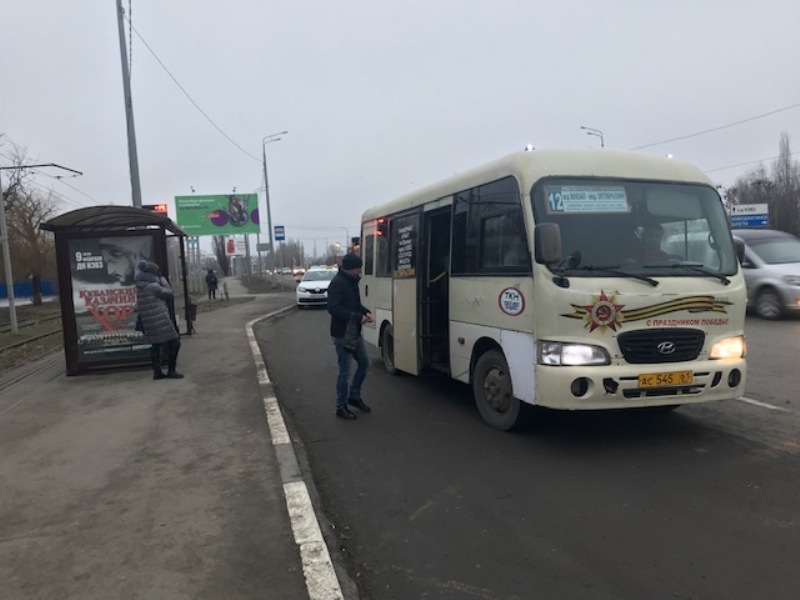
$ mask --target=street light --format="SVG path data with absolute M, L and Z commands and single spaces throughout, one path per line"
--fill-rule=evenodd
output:
M 262 144 L 263 168 L 264 176 L 265 198 L 267 213 L 270 259 L 273 269 L 275 265 L 274 238 L 274 234 L 271 219 L 271 213 L 267 169 L 266 152 L 265 148 L 267 143 L 278 141 L 283 138 L 275 137 L 288 134 L 288 130 L 281 132 L 275 133 L 262 137 Z
M 598 136 L 600 139 L 602 149 L 604 146 L 604 140 L 603 133 L 601 130 L 584 126 L 580 126 L 580 129 L 586 130 L 587 135 Z

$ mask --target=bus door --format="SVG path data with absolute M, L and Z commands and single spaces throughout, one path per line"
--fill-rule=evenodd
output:
M 420 212 L 415 212 L 396 216 L 391 221 L 390 243 L 392 250 L 392 315 L 394 364 L 396 368 L 410 374 L 419 374 L 418 327 L 418 286 L 417 281 L 419 264 L 420 220 Z
M 388 249 L 384 247 L 387 240 L 382 238 L 375 221 L 362 223 L 361 240 L 361 254 L 363 262 L 362 274 L 360 283 L 362 304 L 368 309 L 373 316 L 377 316 L 378 309 L 387 307 L 381 305 L 378 300 L 376 277 L 379 273 L 381 253 L 385 264 L 388 260 Z M 362 326 L 362 335 L 367 342 L 377 346 L 378 340 L 375 323 L 369 323 Z
M 421 283 L 420 290 L 420 335 L 422 362 L 434 369 L 449 372 L 449 291 L 451 220 L 451 206 L 425 211 L 423 228 L 425 242 L 423 246 L 424 258 L 419 279 Z

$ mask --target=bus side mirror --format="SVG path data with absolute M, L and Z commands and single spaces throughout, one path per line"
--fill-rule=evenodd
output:
M 561 263 L 561 244 L 560 229 L 558 225 L 554 223 L 542 223 L 535 226 L 534 233 L 534 245 L 535 259 L 536 263 L 548 265 L 553 264 Z
M 733 239 L 736 254 L 741 265 L 745 260 L 745 245 L 743 241 L 738 239 Z

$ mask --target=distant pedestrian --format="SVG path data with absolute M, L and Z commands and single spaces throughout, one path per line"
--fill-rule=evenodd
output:
M 208 291 L 208 300 L 216 299 L 216 291 L 218 287 L 218 280 L 215 273 L 213 269 L 209 269 L 205 279 L 207 285 Z
M 369 366 L 369 358 L 364 340 L 361 335 L 361 325 L 373 321 L 370 311 L 361 304 L 359 288 L 359 284 L 362 261 L 358 255 L 349 253 L 343 259 L 340 269 L 329 285 L 328 292 L 328 311 L 331 315 L 330 331 L 338 359 L 338 376 L 336 382 L 336 416 L 344 419 L 355 420 L 358 416 L 349 410 L 349 406 L 355 406 L 363 412 L 370 412 L 371 408 L 361 398 L 361 388 Z M 348 382 L 351 355 L 355 360 L 357 365 L 352 381 Z
M 135 283 L 137 290 L 137 311 L 141 319 L 145 338 L 151 345 L 151 360 L 155 379 L 169 378 L 174 379 L 179 379 L 185 377 L 176 371 L 176 364 L 178 352 L 181 346 L 180 337 L 169 311 L 169 303 L 173 298 L 173 292 L 167 279 L 161 275 L 158 264 L 143 260 L 136 263 Z M 168 344 L 168 370 L 165 375 L 161 368 L 161 350 L 162 344 Z

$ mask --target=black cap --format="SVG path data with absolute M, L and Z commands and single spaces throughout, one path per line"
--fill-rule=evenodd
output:
M 353 253 L 349 253 L 344 256 L 340 267 L 344 270 L 350 270 L 362 267 L 363 263 L 361 257 Z

